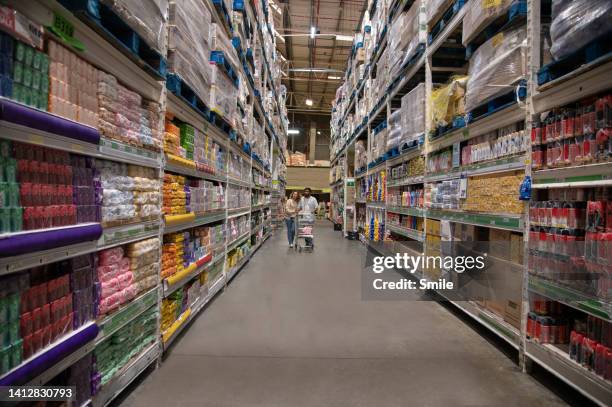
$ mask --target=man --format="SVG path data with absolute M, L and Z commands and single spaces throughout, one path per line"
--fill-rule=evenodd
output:
M 316 213 L 318 208 L 318 203 L 315 197 L 311 196 L 311 189 L 308 187 L 304 189 L 303 194 L 300 201 L 299 207 L 299 211 L 310 215 L 309 217 L 314 223 Z M 312 238 L 305 238 L 307 246 L 313 246 Z

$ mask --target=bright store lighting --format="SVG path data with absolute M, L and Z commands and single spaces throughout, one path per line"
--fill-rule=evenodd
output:
M 287 133 L 289 134 L 296 135 L 300 133 L 300 130 L 298 129 L 289 129 Z
M 315 38 L 316 32 L 316 27 L 312 26 L 310 30 L 310 38 L 313 39 Z
M 339 80 L 342 78 L 338 76 L 328 76 L 328 79 L 331 80 Z
M 341 41 L 352 42 L 354 38 L 353 36 L 343 35 L 336 35 L 335 38 L 337 41 Z
M 311 106 L 313 105 L 313 101 L 311 99 L 307 99 L 306 98 L 305 103 L 307 106 Z

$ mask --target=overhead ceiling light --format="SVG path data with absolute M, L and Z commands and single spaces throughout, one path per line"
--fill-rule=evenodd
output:
M 328 79 L 333 80 L 339 80 L 342 78 L 338 76 L 328 76 Z
M 321 132 L 319 131 L 316 132 L 318 133 L 316 134 L 321 135 Z
M 310 38 L 313 39 L 315 38 L 316 32 L 316 27 L 312 26 L 311 25 L 310 32 Z
M 298 129 L 289 129 L 287 132 L 288 134 L 295 135 L 300 133 L 300 130 Z
M 339 34 L 335 35 L 335 39 L 338 41 L 340 41 L 353 42 L 354 38 L 353 36 L 343 35 L 337 35 Z
M 306 98 L 305 103 L 307 106 L 311 106 L 313 105 L 313 101 L 311 99 L 307 99 Z

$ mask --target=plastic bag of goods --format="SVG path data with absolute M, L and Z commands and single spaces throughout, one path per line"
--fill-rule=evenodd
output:
M 401 140 L 403 131 L 402 124 L 403 112 L 401 108 L 391 114 L 389 118 L 388 125 L 387 147 L 386 145 L 387 150 L 392 149 L 400 145 Z
M 471 59 L 468 73 L 469 77 L 466 90 L 465 105 L 465 110 L 469 112 L 481 104 L 497 96 L 513 90 L 520 79 L 524 78 L 527 72 L 527 63 L 526 59 L 528 46 L 525 27 L 520 27 L 507 32 L 498 34 L 480 46 L 473 55 Z
M 465 91 L 468 79 L 468 76 L 457 76 L 452 78 L 448 84 L 432 91 L 431 100 L 433 127 L 444 126 L 451 124 L 454 118 L 465 114 Z
M 612 30 L 611 18 L 612 12 L 612 1 L 608 0 L 552 0 L 552 21 L 550 31 L 552 42 L 551 53 L 556 60 L 566 57 L 583 47 L 593 40 L 611 32 Z

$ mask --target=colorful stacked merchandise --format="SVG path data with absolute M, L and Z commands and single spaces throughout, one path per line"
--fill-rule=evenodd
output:
M 184 264 L 184 257 L 185 235 L 184 233 L 171 233 L 163 236 L 164 242 L 162 248 L 162 257 L 161 278 L 164 279 L 184 270 L 187 265 Z
M 170 121 L 166 120 L 165 124 L 164 143 L 164 151 L 168 154 L 172 154 L 184 158 L 185 155 L 180 144 L 180 129 L 174 124 Z
M 156 103 L 143 101 L 141 96 L 119 84 L 116 78 L 99 70 L 98 75 L 98 99 L 99 109 L 98 114 L 99 120 L 97 125 L 104 136 L 133 145 L 159 151 L 162 146 L 162 138 L 159 130 L 160 108 Z
M 96 178 L 102 188 L 101 213 L 101 220 L 104 225 L 112 225 L 133 220 L 136 216 L 136 207 L 134 203 L 134 179 L 128 175 L 128 164 L 102 160 L 96 160 L 95 166 L 97 171 Z
M 156 218 L 161 214 L 160 182 L 157 177 L 158 170 L 151 168 L 130 165 L 128 168 L 128 174 L 134 181 L 134 194 L 133 198 L 135 206 L 135 210 L 136 218 L 142 220 Z
M 4 278 L 1 283 L 2 289 L 0 293 L 0 316 L 2 320 L 2 347 L 0 361 L 0 368 L 3 373 L 9 370 L 69 332 L 80 327 L 93 319 L 93 257 L 88 254 L 71 259 L 31 269 L 26 272 Z
M 98 125 L 98 103 L 97 94 L 98 70 L 94 67 L 51 39 L 48 43 L 48 50 L 50 62 L 49 67 L 50 84 L 49 97 L 49 111 L 72 120 L 95 127 Z
M 0 34 L 0 50 L 2 62 L 1 66 L 1 87 L 0 91 L 2 95 L 13 99 L 21 103 L 46 111 L 48 107 L 49 93 L 49 60 L 47 55 L 5 34 Z
M 134 243 L 127 245 L 126 254 L 130 261 L 130 268 L 133 274 L 133 283 L 137 294 L 147 291 L 157 284 L 157 276 L 159 272 L 159 251 L 160 243 L 158 238 L 152 238 Z
M 29 281 L 27 273 L 18 275 L 13 275 L 0 279 L 0 376 L 17 366 L 23 361 L 23 336 L 20 330 L 20 299 L 23 292 L 28 289 Z M 38 325 L 41 322 L 42 312 L 37 312 L 38 316 Z M 47 304 L 47 318 L 49 315 L 50 310 Z M 24 333 L 29 333 L 24 330 Z
M 129 363 L 132 358 L 141 353 L 148 346 L 154 342 L 157 334 L 156 323 L 158 316 L 156 308 L 152 307 L 113 334 L 96 347 L 94 354 L 95 361 L 94 366 L 95 372 L 92 378 L 92 386 L 96 392 L 114 378 L 121 369 Z
M 185 185 L 185 177 L 166 173 L 164 176 L 164 183 L 162 188 L 163 194 L 163 211 L 165 215 L 174 215 L 185 214 L 188 212 L 187 207 L 187 198 L 189 187 Z
M 227 201 L 228 209 L 234 209 L 245 208 L 251 205 L 251 192 L 250 188 L 236 186 L 231 184 L 228 185 L 227 192 L 228 196 Z
M 607 94 L 599 97 L 591 98 L 580 101 L 573 106 L 564 107 L 548 112 L 545 117 L 533 124 L 531 129 L 532 149 L 532 165 L 534 169 L 584 165 L 599 162 L 608 162 L 612 154 L 612 148 L 610 144 L 612 140 L 612 94 Z
M 185 153 L 185 158 L 189 160 L 194 160 L 194 142 L 197 132 L 194 127 L 184 123 L 180 124 L 180 140 L 181 146 Z
M 97 190 L 93 185 L 93 160 L 65 152 L 24 144 L 0 140 L 0 153 L 2 160 L 0 167 L 0 232 L 15 232 L 23 230 L 44 229 L 98 221 L 98 209 L 96 205 L 96 196 Z
M 249 219 L 249 215 L 246 215 L 238 217 L 228 219 L 228 240 L 231 242 L 235 240 L 239 237 L 248 232 L 250 227 Z
M 138 294 L 151 288 L 156 285 L 159 265 L 158 261 L 159 255 L 159 238 L 152 238 L 143 241 L 132 243 L 124 247 L 117 247 L 99 252 L 97 256 L 98 258 L 96 290 L 98 301 L 98 315 L 107 314 L 132 299 Z
M 161 314 L 161 330 L 162 334 L 168 330 L 176 320 L 177 320 L 184 310 L 183 305 L 183 298 L 184 300 L 183 290 L 178 290 L 173 293 L 167 298 L 162 301 Z

